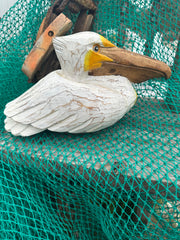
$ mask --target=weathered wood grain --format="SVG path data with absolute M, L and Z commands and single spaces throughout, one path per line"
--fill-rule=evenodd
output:
M 75 33 L 83 31 L 90 31 L 91 29 L 94 16 L 94 14 L 92 13 L 88 13 L 88 15 L 86 10 L 81 10 L 81 11 L 75 24 L 74 27 L 73 33 Z
M 76 177 L 80 176 L 89 181 L 102 185 L 107 184 L 110 188 L 115 186 L 117 188 L 128 191 L 131 189 L 139 193 L 144 193 L 148 196 L 153 195 L 157 195 L 172 199 L 180 198 L 180 157 L 179 140 L 180 142 L 179 119 L 178 114 L 169 111 L 163 106 L 164 102 L 151 101 L 143 101 L 139 100 L 131 113 L 127 115 L 126 121 L 130 121 L 134 128 L 127 128 L 123 141 L 118 140 L 119 136 L 113 129 L 113 135 L 107 139 L 100 137 L 95 146 L 84 143 L 77 146 L 70 147 L 70 142 L 66 143 L 67 147 L 58 145 L 58 140 L 54 140 L 52 133 L 49 137 L 48 146 L 39 143 L 27 145 L 27 149 L 24 149 L 25 139 L 21 138 L 14 139 L 9 133 L 3 133 L 3 140 L 0 141 L 1 156 L 3 157 L 3 161 L 14 164 L 40 169 L 48 173 L 53 172 L 58 174 L 58 172 L 68 172 Z M 152 119 L 148 119 L 145 115 L 148 107 L 153 117 L 153 124 L 150 123 Z M 144 114 L 144 119 L 141 115 L 142 111 Z M 161 131 L 158 127 L 159 123 L 161 126 Z M 154 124 L 157 125 L 157 128 L 153 128 Z M 8 141 L 8 146 L 3 144 Z M 122 151 L 125 147 L 126 152 Z M 81 141 L 81 136 L 78 137 Z
M 33 48 L 27 57 L 22 67 L 22 71 L 27 75 L 30 80 L 33 79 L 34 75 L 40 67 L 41 65 L 53 50 L 53 46 L 52 42 L 54 37 L 63 35 L 72 27 L 72 23 L 70 19 L 67 18 L 64 14 L 60 14 L 46 29 L 39 38 L 36 42 Z
M 171 75 L 171 70 L 169 66 L 163 62 L 161 61 L 156 60 L 147 56 L 146 56 L 119 48 L 113 47 L 115 48 L 101 48 L 100 53 L 113 59 L 113 62 L 104 62 L 101 67 L 102 68 L 95 69 L 90 73 L 95 76 L 108 75 L 119 75 L 127 77 L 130 81 L 137 83 L 140 83 L 149 79 L 161 77 L 164 77 L 169 78 Z

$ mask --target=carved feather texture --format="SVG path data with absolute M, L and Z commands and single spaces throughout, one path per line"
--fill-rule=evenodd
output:
M 136 99 L 136 94 L 129 80 L 123 77 L 115 76 L 93 77 L 89 76 L 87 80 L 89 84 L 78 83 L 66 79 L 61 76 L 61 70 L 59 70 L 49 74 L 26 92 L 16 99 L 7 104 L 4 112 L 7 117 L 5 121 L 5 126 L 6 130 L 12 132 L 13 135 L 29 136 L 48 129 L 49 130 L 57 132 L 66 132 L 77 133 L 97 131 L 111 125 L 120 119 L 133 105 Z M 120 88 L 121 92 L 116 89 Z
M 60 132 L 80 133 L 97 131 L 112 125 L 124 116 L 134 104 L 137 98 L 136 93 L 128 79 L 120 76 L 88 76 L 88 72 L 84 72 L 84 61 L 86 53 L 92 50 L 95 43 L 99 43 L 99 46 L 103 46 L 100 35 L 90 32 L 79 33 L 54 39 L 54 47 L 62 69 L 54 71 L 46 76 L 23 94 L 6 105 L 4 113 L 7 117 L 5 121 L 5 129 L 14 135 L 29 136 L 43 131 L 47 129 L 51 131 Z

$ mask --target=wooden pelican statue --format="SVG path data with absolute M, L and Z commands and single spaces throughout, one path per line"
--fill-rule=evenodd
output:
M 70 35 L 54 38 L 53 43 L 57 56 L 61 66 L 61 70 L 54 71 L 47 75 L 23 94 L 6 105 L 4 113 L 6 115 L 5 124 L 5 129 L 9 132 L 16 136 L 30 136 L 46 130 L 57 132 L 84 133 L 98 131 L 112 125 L 122 118 L 133 106 L 136 102 L 137 96 L 131 82 L 141 82 L 154 77 L 169 77 L 171 73 L 170 68 L 164 63 L 142 55 L 137 54 L 118 48 L 102 36 L 93 32 L 82 32 Z M 101 76 L 104 71 L 105 76 Z

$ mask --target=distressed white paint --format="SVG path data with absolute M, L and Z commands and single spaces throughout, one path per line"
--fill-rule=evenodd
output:
M 57 70 L 47 75 L 31 88 L 15 100 L 7 104 L 4 112 L 7 117 L 5 121 L 5 128 L 14 135 L 29 136 L 48 129 L 48 130 L 58 132 L 66 132 L 77 133 L 97 131 L 112 125 L 124 116 L 135 103 L 137 96 L 133 86 L 127 78 L 119 76 L 88 76 L 84 69 L 86 54 L 90 52 L 94 54 L 94 45 L 96 42 L 100 46 L 104 46 L 102 41 L 100 35 L 90 32 L 82 32 L 77 34 L 56 38 L 54 41 L 54 46 L 62 68 L 61 70 Z
M 9 8 L 14 5 L 15 2 L 17 2 L 17 0 L 0 0 L 0 17 L 2 17 L 6 12 L 6 10 L 7 12 Z

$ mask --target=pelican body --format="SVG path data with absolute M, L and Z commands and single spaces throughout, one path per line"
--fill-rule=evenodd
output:
M 37 83 L 23 94 L 6 105 L 4 113 L 6 115 L 5 124 L 5 129 L 9 132 L 16 136 L 30 136 L 46 130 L 57 132 L 82 133 L 94 132 L 109 127 L 119 120 L 132 108 L 136 101 L 137 95 L 130 80 L 126 77 L 118 75 L 109 75 L 101 76 L 89 75 L 89 72 L 102 68 L 104 63 L 108 63 L 118 65 L 131 65 L 130 61 L 121 63 L 113 60 L 115 54 L 111 54 L 112 50 L 117 49 L 119 55 L 118 48 L 106 39 L 98 34 L 93 32 L 82 32 L 71 35 L 60 37 L 56 37 L 53 41 L 54 48 L 61 66 L 61 69 L 52 72 L 43 78 Z M 156 74 L 159 70 L 155 69 Z

